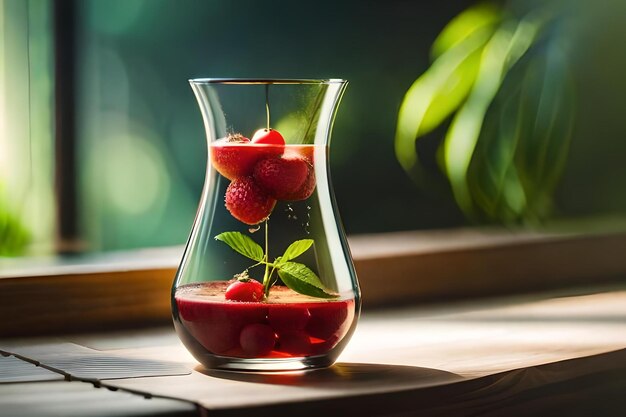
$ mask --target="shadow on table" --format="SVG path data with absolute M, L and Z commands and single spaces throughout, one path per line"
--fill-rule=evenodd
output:
M 213 377 L 244 382 L 284 385 L 303 386 L 310 388 L 320 387 L 326 389 L 335 389 L 349 392 L 353 391 L 358 392 L 367 388 L 378 391 L 383 387 L 391 389 L 414 388 L 421 388 L 461 381 L 462 377 L 456 374 L 441 370 L 419 367 L 378 364 L 352 363 L 338 363 L 329 368 L 314 370 L 271 373 L 243 373 L 207 370 L 199 366 L 194 370 Z
M 595 416 L 626 417 L 626 349 L 596 355 L 514 370 L 471 379 L 441 370 L 416 367 L 377 364 L 341 363 L 327 369 L 306 372 L 273 374 L 251 374 L 197 370 L 213 377 L 247 382 L 298 386 L 329 391 L 328 398 L 254 407 L 254 417 L 283 415 L 314 416 L 344 416 L 348 415 L 379 416 L 461 417 L 468 416 L 497 417 L 565 415 L 572 417 Z M 218 416 L 236 415 L 241 409 L 219 411 Z

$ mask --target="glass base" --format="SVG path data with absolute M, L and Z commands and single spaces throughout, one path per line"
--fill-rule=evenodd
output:
M 207 370 L 216 370 L 240 372 L 284 372 L 326 368 L 333 365 L 354 331 L 356 319 L 342 341 L 337 344 L 334 348 L 323 354 L 307 356 L 297 356 L 281 358 L 272 357 L 246 358 L 217 355 L 209 352 L 191 336 L 184 326 L 178 320 L 174 319 L 174 326 L 182 342 L 195 359 Z
M 297 371 L 309 369 L 318 369 L 332 366 L 336 359 L 331 358 L 326 355 L 307 357 L 285 358 L 274 358 L 269 359 L 257 358 L 259 359 L 223 357 L 211 355 L 211 357 L 204 357 L 202 363 L 205 368 L 209 370 L 218 370 L 240 372 L 276 372 Z

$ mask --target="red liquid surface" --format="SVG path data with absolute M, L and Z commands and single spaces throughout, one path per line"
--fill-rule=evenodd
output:
M 286 287 L 273 286 L 269 299 L 264 302 L 242 302 L 226 300 L 223 293 L 230 282 L 224 281 L 186 285 L 176 291 L 175 298 L 181 322 L 190 335 L 208 351 L 216 355 L 245 358 L 283 358 L 322 355 L 334 348 L 344 338 L 354 320 L 355 304 L 353 299 L 325 300 L 310 297 L 296 293 Z

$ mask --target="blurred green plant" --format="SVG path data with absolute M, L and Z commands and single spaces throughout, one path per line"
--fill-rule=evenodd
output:
M 23 254 L 26 250 L 31 238 L 30 234 L 18 217 L 11 212 L 2 197 L 0 197 L 0 256 L 18 256 Z
M 433 44 L 431 54 L 433 62 L 430 68 L 416 80 L 406 93 L 399 111 L 395 141 L 396 156 L 405 171 L 421 186 L 425 175 L 416 150 L 416 141 L 451 119 L 437 153 L 437 160 L 448 180 L 457 203 L 467 216 L 476 221 L 498 222 L 506 224 L 541 222 L 553 211 L 552 196 L 566 163 L 572 129 L 574 108 L 574 87 L 567 66 L 567 45 L 558 28 L 561 16 L 556 2 L 548 2 L 541 7 L 533 9 L 520 18 L 505 9 L 489 4 L 479 4 L 468 9 L 453 19 L 443 30 Z

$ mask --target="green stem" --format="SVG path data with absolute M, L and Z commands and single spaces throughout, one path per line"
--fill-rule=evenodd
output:
M 266 262 L 264 261 L 259 261 L 261 262 L 257 262 L 257 263 L 252 265 L 247 268 L 247 269 L 251 269 L 261 265 L 265 265 Z
M 269 294 L 270 284 L 270 277 L 271 275 L 269 269 L 270 268 L 269 261 L 269 243 L 268 245 L 269 240 L 268 237 L 269 233 L 268 231 L 269 227 L 268 225 L 270 220 L 266 220 L 265 223 L 265 257 L 264 255 L 265 261 L 265 271 L 263 281 L 264 291 L 266 296 L 270 295 Z
M 272 277 L 277 267 L 277 265 L 276 264 L 272 264 L 272 268 L 269 275 L 269 287 L 270 289 L 272 285 L 273 287 L 274 282 L 272 281 Z
M 269 84 L 265 84 L 265 91 L 266 111 L 266 122 L 267 126 L 266 127 L 269 132 L 270 128 L 270 114 L 269 95 Z

